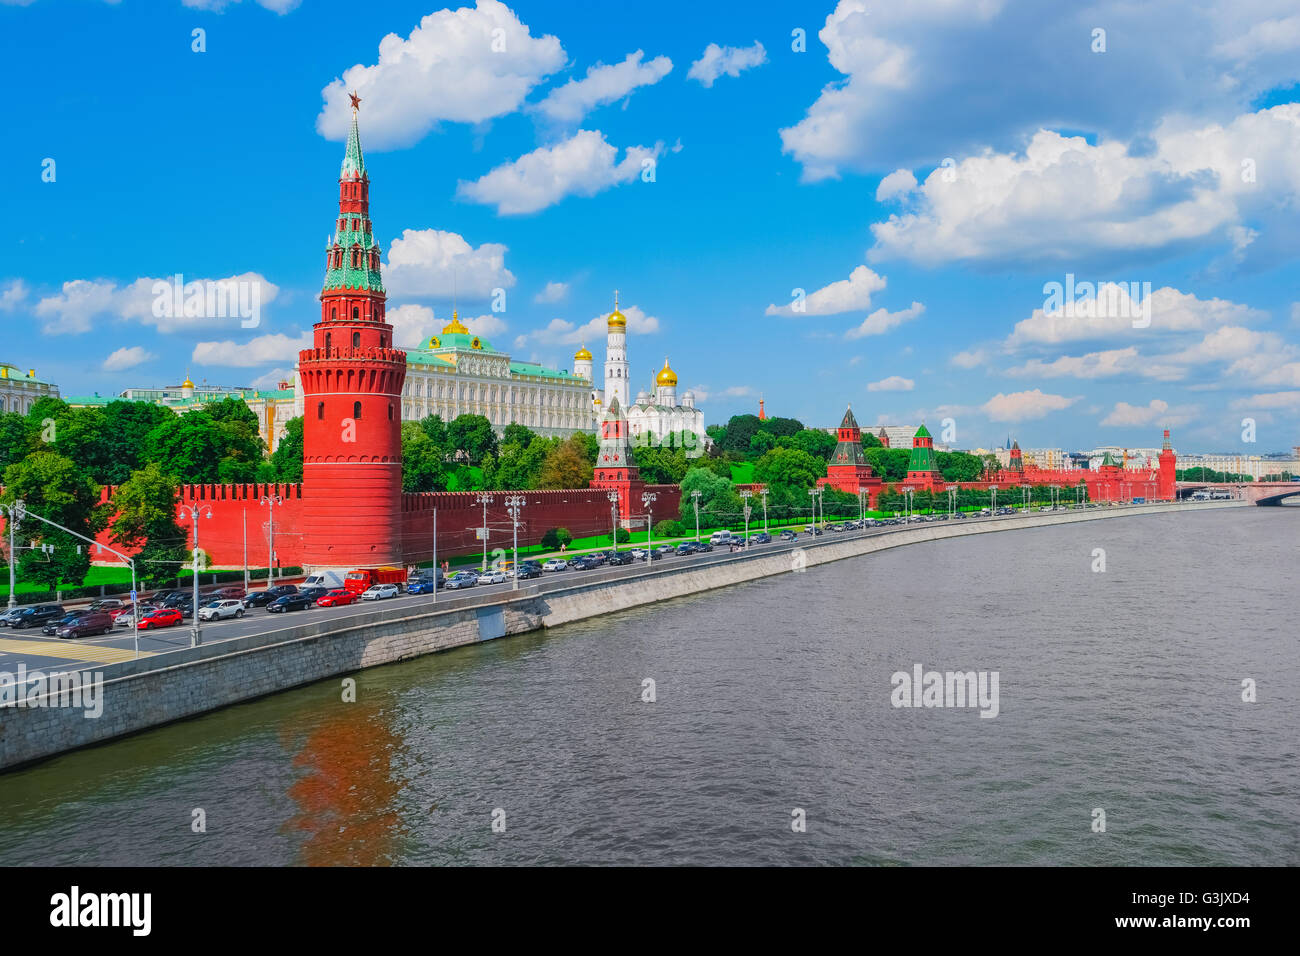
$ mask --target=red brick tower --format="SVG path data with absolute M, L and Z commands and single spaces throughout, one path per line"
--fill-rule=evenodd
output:
M 913 446 L 909 460 L 906 485 L 918 489 L 934 489 L 942 486 L 943 480 L 938 467 L 933 446 L 933 439 L 923 423 L 913 437 Z
M 353 118 L 340 175 L 339 211 L 334 239 L 327 249 L 327 271 L 321 295 L 321 319 L 314 327 L 314 347 L 300 352 L 299 364 L 304 400 L 303 561 L 309 567 L 360 567 L 401 563 L 401 395 L 406 369 L 406 353 L 393 347 L 393 329 L 385 320 L 385 295 L 380 274 L 380 248 L 373 235 L 369 213 L 369 182 L 359 141 L 356 114 L 360 99 L 353 95 Z
M 817 480 L 818 486 L 829 486 L 854 495 L 862 491 L 869 492 L 869 506 L 873 507 L 882 486 L 882 480 L 874 474 L 863 453 L 861 445 L 861 431 L 849 406 L 837 431 L 838 444 L 827 463 L 827 476 Z
M 877 436 L 880 443 L 881 447 L 888 448 L 890 447 L 890 443 L 889 438 L 884 427 L 881 427 Z
M 615 395 L 611 401 L 601 425 L 601 436 L 598 454 L 590 486 L 599 489 L 618 492 L 619 497 L 618 508 L 620 521 L 628 521 L 634 513 L 639 513 L 642 506 L 639 496 L 645 487 L 635 463 L 627 422 Z
M 1171 445 L 1169 428 L 1163 431 L 1163 446 L 1158 458 L 1158 498 L 1164 500 L 1173 500 L 1176 495 L 1176 455 Z

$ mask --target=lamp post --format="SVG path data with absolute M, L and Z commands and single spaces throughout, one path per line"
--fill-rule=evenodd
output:
M 816 490 L 811 488 L 807 490 L 810 497 L 810 509 L 811 515 L 810 534 L 815 540 L 816 532 Z
M 701 490 L 696 489 L 689 492 L 692 500 L 695 515 L 696 533 L 696 540 L 698 544 L 700 538 L 699 517 L 699 500 L 702 494 Z
M 748 523 L 751 512 L 750 500 L 752 497 L 752 490 L 748 489 L 744 489 L 740 493 L 743 503 L 743 511 L 745 531 L 745 549 L 749 550 L 749 542 Z
M 915 489 L 909 487 L 904 489 L 905 501 L 905 507 L 906 523 L 910 524 L 912 513 L 912 505 Z
M 248 551 L 247 542 L 247 509 L 245 505 L 242 511 L 241 523 L 243 542 L 243 586 L 246 596 L 248 591 L 249 585 Z
M 193 524 L 194 534 L 194 545 L 192 555 L 192 606 L 191 647 L 198 646 L 201 642 L 201 624 L 199 616 L 199 602 L 198 598 L 199 584 L 199 517 L 211 518 L 212 510 L 209 505 L 203 505 L 193 504 L 188 506 L 182 505 L 180 511 L 189 513 Z
M 507 510 L 512 519 L 514 535 L 513 547 L 514 557 L 514 569 L 512 589 L 518 590 L 518 529 L 520 522 L 520 515 L 526 500 L 521 496 L 511 496 L 506 499 Z
M 657 498 L 657 493 L 649 492 L 642 492 L 642 503 L 646 513 L 647 540 L 646 549 L 647 553 L 646 558 L 647 566 L 650 567 L 652 563 L 651 537 L 652 533 L 652 507 L 653 503 Z
M 18 499 L 11 505 L 0 505 L 0 510 L 5 514 L 8 526 L 9 536 L 9 566 L 10 582 L 9 597 L 7 606 L 10 610 L 16 607 L 16 579 L 15 572 L 17 561 L 15 546 L 15 532 L 18 525 L 26 515 L 25 501 Z
M 259 500 L 259 506 L 266 506 L 268 510 L 268 557 L 267 590 L 271 588 L 273 584 L 274 556 L 274 507 L 283 504 L 283 498 L 279 495 L 266 495 Z
M 484 493 L 480 493 L 475 500 L 483 506 L 482 538 L 483 542 L 483 570 L 487 571 L 487 552 L 488 532 L 486 522 L 486 508 L 488 504 L 492 503 L 493 499 L 491 495 Z
M 996 517 L 996 497 L 997 485 L 990 485 L 991 500 L 990 517 Z
M 620 494 L 615 490 L 611 490 L 607 492 L 607 497 L 611 504 L 611 520 L 613 549 L 616 553 L 618 549 L 617 530 L 617 510 Z
M 764 516 L 764 534 L 768 533 L 768 522 L 767 503 L 768 489 L 766 485 L 760 486 L 760 494 L 762 499 Z
M 959 488 L 956 484 L 944 487 L 949 499 L 949 512 L 950 520 L 955 514 L 955 504 Z

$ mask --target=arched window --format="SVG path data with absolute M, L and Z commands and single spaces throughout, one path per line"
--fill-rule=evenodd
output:
M 393 403 L 389 402 L 388 405 L 388 418 L 391 422 L 394 416 L 394 408 Z
M 323 420 L 324 416 L 324 401 L 318 402 L 317 411 L 317 416 L 318 420 Z
M 360 348 L 360 332 L 353 332 L 352 340 L 352 344 L 353 348 Z
M 333 307 L 331 310 L 331 320 L 337 320 L 337 307 Z
M 358 420 L 361 418 L 362 406 L 360 402 L 356 400 L 353 407 L 353 419 Z
M 358 306 L 354 306 L 352 312 L 352 319 L 359 319 L 360 315 L 360 311 Z
M 380 340 L 380 347 L 382 348 L 386 347 L 386 336 L 381 333 Z
M 327 332 L 325 338 L 325 349 L 327 354 L 331 348 L 332 342 L 332 334 Z

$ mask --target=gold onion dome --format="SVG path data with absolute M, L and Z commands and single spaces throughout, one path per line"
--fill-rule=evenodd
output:
M 678 381 L 677 375 L 669 366 L 668 360 L 666 356 L 664 368 L 657 374 L 655 381 L 657 386 L 676 386 Z
M 618 301 L 618 293 L 616 289 L 615 294 L 615 310 L 608 316 L 607 325 L 609 329 L 620 328 L 625 328 L 627 323 L 626 316 L 619 310 Z
M 573 359 L 576 361 L 591 361 L 593 357 L 592 353 L 586 349 L 584 344 L 575 354 Z
M 442 329 L 442 334 L 451 334 L 455 333 L 468 334 L 468 328 L 461 323 L 458 318 L 458 313 L 454 310 L 451 322 Z
M 184 388 L 189 388 L 191 389 L 195 387 L 194 383 L 190 379 L 187 374 L 187 376 L 181 387 Z

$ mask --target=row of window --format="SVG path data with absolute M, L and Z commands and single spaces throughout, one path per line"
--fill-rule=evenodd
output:
M 369 220 L 359 219 L 339 218 L 338 223 L 338 231 L 362 231 L 367 234 L 371 233 Z
M 359 331 L 352 332 L 352 348 L 357 349 L 361 348 L 361 335 Z M 324 347 L 327 352 L 333 348 L 332 332 L 326 332 Z M 386 334 L 381 333 L 379 347 L 382 348 L 387 348 L 387 339 Z M 354 318 L 357 318 L 356 311 L 354 307 Z
M 362 403 L 359 401 L 353 403 L 353 408 L 352 419 L 357 420 L 362 420 Z M 324 420 L 325 416 L 325 401 L 318 401 L 317 406 L 317 420 Z M 387 417 L 390 422 L 394 417 L 394 406 L 392 402 L 389 402 L 387 408 Z
M 526 405 L 539 405 L 547 407 L 569 409 L 584 407 L 588 400 L 586 391 L 573 390 L 548 390 L 515 386 L 456 383 L 416 379 L 407 381 L 405 394 L 419 398 L 457 398 L 464 400 Z
M 377 248 L 372 249 L 366 254 L 358 247 L 353 247 L 349 250 L 351 268 L 356 269 L 361 268 L 363 256 L 367 256 L 369 268 L 374 271 L 379 270 L 379 252 Z M 328 268 L 333 269 L 343 268 L 343 249 L 334 249 L 328 255 Z

